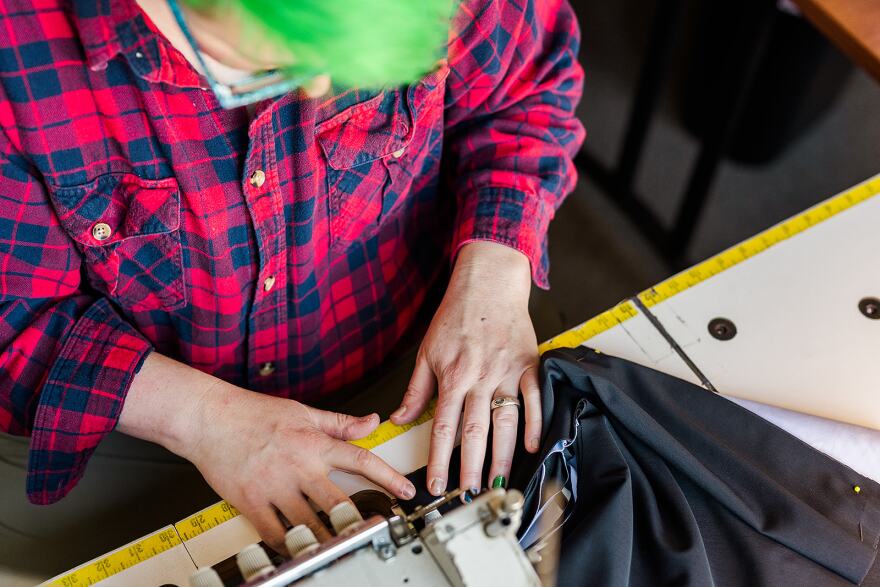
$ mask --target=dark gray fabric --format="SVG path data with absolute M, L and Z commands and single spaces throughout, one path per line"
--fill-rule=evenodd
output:
M 525 489 L 528 521 L 539 505 L 536 470 L 559 439 L 572 438 L 575 420 L 579 428 L 575 441 L 563 452 L 575 462 L 578 497 L 562 530 L 559 584 L 604 586 L 679 585 L 880 585 L 875 563 L 880 525 L 880 486 L 814 449 L 774 425 L 726 399 L 684 381 L 586 348 L 552 350 L 542 357 L 544 424 L 542 447 L 537 456 L 519 452 L 510 485 Z M 549 457 L 549 475 L 565 470 L 558 457 Z

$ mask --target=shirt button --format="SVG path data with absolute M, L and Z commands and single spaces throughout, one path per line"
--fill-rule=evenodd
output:
M 264 171 L 257 169 L 250 174 L 249 181 L 250 185 L 255 188 L 260 188 L 264 184 L 266 177 Z
M 259 370 L 259 375 L 263 377 L 271 375 L 275 370 L 274 364 L 270 362 L 265 362 L 267 363 L 262 364 Z
M 276 281 L 276 280 L 275 276 L 270 276 L 265 279 L 263 283 L 263 287 L 264 291 L 269 292 L 273 287 Z
M 398 150 L 393 152 L 392 155 L 395 158 L 399 158 L 404 155 L 405 151 L 405 148 L 402 148 Z
M 107 223 L 99 222 L 94 225 L 92 229 L 92 235 L 95 240 L 102 241 L 106 240 L 112 235 L 112 231 L 111 227 Z

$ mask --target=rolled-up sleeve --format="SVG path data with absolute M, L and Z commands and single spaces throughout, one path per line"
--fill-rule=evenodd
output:
M 530 259 L 533 281 L 540 287 L 548 288 L 547 228 L 557 208 L 577 182 L 572 159 L 584 139 L 584 128 L 573 113 L 582 93 L 583 72 L 577 60 L 579 33 L 576 19 L 567 0 L 465 0 L 460 4 L 451 29 L 445 110 L 447 135 L 445 155 L 449 182 L 457 197 L 457 217 L 452 249 L 455 254 L 464 244 L 477 240 L 488 240 L 505 244 L 523 252 Z
M 28 499 L 36 504 L 50 504 L 64 497 L 81 478 L 88 459 L 103 437 L 115 427 L 129 386 L 151 348 L 150 343 L 118 313 L 109 300 L 94 293 L 82 280 L 81 256 L 57 220 L 40 179 L 31 173 L 25 160 L 5 148 L 0 156 L 0 430 L 12 434 L 31 437 L 27 486 Z

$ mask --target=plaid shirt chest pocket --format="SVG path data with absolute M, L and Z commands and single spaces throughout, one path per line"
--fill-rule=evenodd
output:
M 148 180 L 131 173 L 103 175 L 86 184 L 69 187 L 50 187 L 50 196 L 62 225 L 82 253 L 89 282 L 99 292 L 116 301 L 123 309 L 131 311 L 173 310 L 186 305 L 180 236 L 180 194 L 176 178 Z
M 326 176 L 331 247 L 339 250 L 356 240 L 362 240 L 374 234 L 381 222 L 401 206 L 413 177 L 418 174 L 418 166 L 424 157 L 421 148 L 433 130 L 441 129 L 444 81 L 449 69 L 444 66 L 409 88 L 385 91 L 376 96 L 348 108 L 315 126 L 316 139 L 327 160 Z

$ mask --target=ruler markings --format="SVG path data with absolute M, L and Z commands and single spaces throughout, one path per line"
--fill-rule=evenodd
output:
M 184 542 L 189 540 L 238 516 L 239 512 L 235 507 L 225 501 L 221 501 L 210 506 L 175 524 L 174 527 Z
M 174 528 L 169 528 L 152 533 L 131 545 L 127 545 L 109 553 L 103 557 L 85 564 L 44 584 L 50 587 L 75 587 L 90 586 L 170 549 L 182 543 L 180 538 Z

